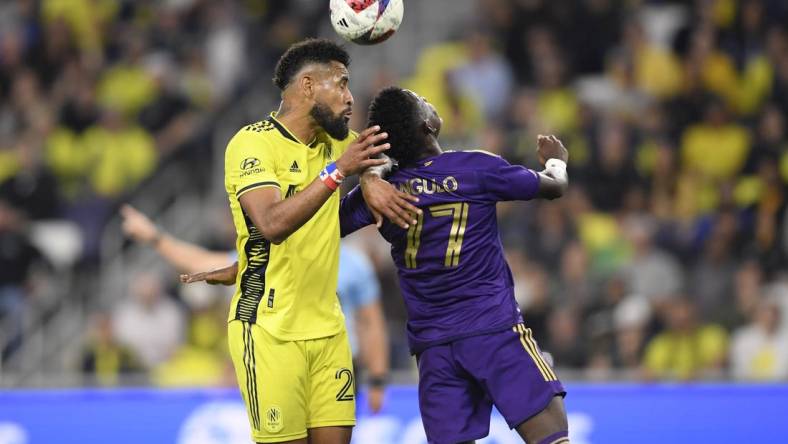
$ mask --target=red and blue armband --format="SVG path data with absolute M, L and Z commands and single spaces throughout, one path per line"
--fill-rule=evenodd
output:
M 344 179 L 344 175 L 339 171 L 334 161 L 325 167 L 321 172 L 319 176 L 321 181 L 330 189 L 333 191 L 337 189 Z

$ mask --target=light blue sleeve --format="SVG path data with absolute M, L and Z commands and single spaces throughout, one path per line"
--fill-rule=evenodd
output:
M 340 293 L 343 289 L 347 294 L 341 296 L 350 299 L 350 304 L 356 309 L 363 306 L 371 304 L 378 300 L 380 296 L 380 285 L 373 266 L 371 262 L 366 255 L 351 248 L 342 246 L 342 250 L 340 266 L 341 269 L 340 274 L 345 276 L 345 282 L 341 283 Z

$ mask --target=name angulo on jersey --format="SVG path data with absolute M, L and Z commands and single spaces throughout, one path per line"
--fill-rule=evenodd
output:
M 448 176 L 443 178 L 443 179 L 416 177 L 397 184 L 397 188 L 402 192 L 414 195 L 444 193 L 457 191 L 459 187 L 459 181 L 453 176 Z

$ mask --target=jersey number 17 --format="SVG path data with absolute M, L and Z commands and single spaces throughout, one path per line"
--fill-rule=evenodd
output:
M 466 227 L 469 209 L 469 204 L 464 202 L 459 202 L 447 204 L 435 205 L 428 207 L 431 217 L 451 217 L 452 221 L 444 263 L 444 267 L 449 268 L 458 266 L 460 253 L 462 245 Z M 406 268 L 413 269 L 417 268 L 417 263 L 416 259 L 421 240 L 421 234 L 424 223 L 424 213 L 417 216 L 417 223 L 409 227 L 407 234 L 407 245 L 404 256 Z

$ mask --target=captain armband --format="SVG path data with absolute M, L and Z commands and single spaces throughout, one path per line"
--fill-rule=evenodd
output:
M 343 181 L 345 177 L 339 170 L 334 161 L 325 167 L 321 172 L 319 176 L 320 180 L 330 189 L 334 191 L 338 188 Z

